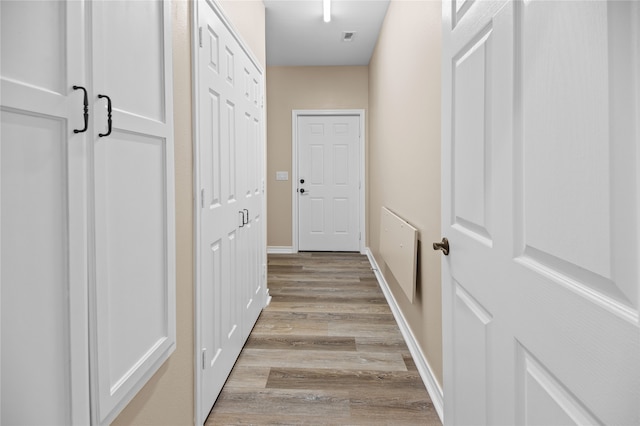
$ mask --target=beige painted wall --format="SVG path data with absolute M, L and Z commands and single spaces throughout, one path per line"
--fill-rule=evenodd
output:
M 268 67 L 267 72 L 267 165 L 268 219 L 267 242 L 268 246 L 290 247 L 292 243 L 292 183 L 291 179 L 292 167 L 292 128 L 291 113 L 295 109 L 368 109 L 368 66 L 344 67 Z M 288 171 L 290 179 L 286 181 L 275 181 L 276 171 Z
M 368 244 L 381 268 L 400 307 L 438 380 L 442 384 L 442 357 L 440 253 L 432 251 L 431 242 L 440 240 L 440 185 L 441 3 L 436 1 L 414 1 L 392 0 L 383 25 L 382 31 L 369 66 L 369 115 Z M 417 293 L 416 301 L 410 303 L 387 268 L 379 254 L 380 212 L 382 206 L 386 206 L 418 228 L 420 244 Z
M 191 65 L 191 2 L 183 0 L 173 0 L 172 5 L 173 45 L 175 165 L 176 221 L 176 244 L 177 350 L 114 421 L 112 425 L 191 425 L 194 421 L 194 332 L 193 219 L 193 187 Z M 226 0 L 220 2 L 227 16 L 264 67 L 265 61 L 265 13 L 262 1 Z

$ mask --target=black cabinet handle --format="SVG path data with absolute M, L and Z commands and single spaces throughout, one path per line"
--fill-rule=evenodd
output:
M 110 96 L 98 94 L 98 98 L 106 98 L 107 100 L 107 117 L 108 129 L 107 133 L 99 133 L 98 137 L 105 137 L 110 135 L 112 130 L 112 106 L 111 99 L 108 97 Z
M 84 93 L 84 100 L 83 102 L 84 106 L 83 110 L 84 124 L 84 128 L 80 130 L 76 129 L 73 130 L 74 133 L 81 133 L 86 131 L 88 127 L 88 116 L 89 118 L 88 109 L 88 101 L 87 92 L 85 88 L 81 86 L 78 86 L 74 85 L 73 88 L 75 90 L 82 90 Z
M 242 224 L 238 227 L 244 227 L 245 223 L 244 215 L 243 211 L 238 211 L 238 212 L 242 217 L 241 222 L 242 220 Z
M 245 225 L 249 223 L 249 210 L 247 209 L 243 209 L 244 212 L 246 212 L 246 221 L 243 220 L 243 225 Z M 243 213 L 243 217 L 244 219 L 244 215 Z

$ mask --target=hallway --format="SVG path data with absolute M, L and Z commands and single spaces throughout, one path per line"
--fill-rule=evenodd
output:
M 234 424 L 402 424 L 441 425 L 438 417 L 366 257 L 355 253 L 301 253 L 294 255 L 269 255 L 268 280 L 272 301 L 262 313 L 205 425 Z

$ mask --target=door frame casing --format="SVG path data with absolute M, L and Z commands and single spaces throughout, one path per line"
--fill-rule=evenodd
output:
M 260 135 L 263 148 L 258 162 L 263 165 L 263 172 L 261 178 L 263 197 L 261 205 L 263 221 L 261 227 L 262 241 L 266 241 L 266 221 L 267 217 L 266 194 L 266 136 L 265 69 L 240 34 L 222 8 L 217 0 L 194 0 L 191 4 L 191 55 L 192 123 L 193 193 L 193 272 L 194 280 L 193 319 L 194 325 L 193 336 L 194 352 L 193 356 L 194 376 L 194 419 L 196 426 L 204 423 L 206 419 L 201 416 L 202 372 L 201 365 L 201 338 L 202 328 L 200 320 L 202 311 L 200 302 L 201 296 L 201 284 L 200 268 L 201 264 L 200 247 L 201 214 L 200 171 L 200 151 L 201 139 L 199 135 L 199 102 L 198 95 L 200 74 L 199 69 L 199 32 L 200 8 L 210 7 L 218 17 L 237 42 L 240 48 L 257 68 L 260 74 L 261 95 L 262 99 Z M 266 276 L 266 244 L 265 246 L 265 258 L 261 259 L 262 265 L 260 278 L 263 282 L 265 306 L 270 302 Z
M 359 252 L 364 255 L 366 246 L 366 213 L 365 209 L 366 203 L 366 190 L 365 135 L 365 109 L 322 109 L 316 110 L 296 109 L 292 111 L 292 169 L 291 187 L 292 207 L 292 253 L 298 253 L 299 241 L 298 204 L 298 194 L 297 187 L 299 174 L 298 167 L 299 140 L 298 139 L 298 118 L 304 116 L 355 116 L 359 117 L 359 178 L 359 215 L 358 219 L 360 240 L 359 241 Z

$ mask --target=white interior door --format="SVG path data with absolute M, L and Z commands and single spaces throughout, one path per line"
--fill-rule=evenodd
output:
M 86 86 L 83 71 L 84 50 L 83 37 L 84 17 L 82 3 L 73 1 L 45 1 L 41 2 L 1 1 L 0 5 L 1 27 L 0 89 L 1 225 L 1 280 L 1 425 L 49 424 L 54 425 L 89 424 L 89 382 L 87 316 L 87 303 L 85 163 L 86 133 L 74 133 L 74 129 L 83 130 L 83 91 L 73 89 L 74 85 Z
M 295 184 L 298 189 L 298 249 L 304 251 L 359 251 L 360 247 L 359 211 L 360 171 L 360 116 L 339 116 L 317 115 L 315 116 L 299 116 L 297 120 L 298 162 L 298 180 Z
M 168 357 L 175 347 L 175 249 L 173 129 L 171 22 L 170 2 L 160 1 L 111 2 L 98 1 L 91 3 L 93 94 L 95 132 L 92 136 L 91 159 L 93 207 L 95 216 L 95 281 L 92 290 L 95 310 L 91 320 L 94 334 L 92 358 L 94 369 L 94 418 L 97 423 L 107 423 Z M 110 125 L 108 109 L 110 102 L 113 111 Z
M 640 333 L 638 319 L 639 298 L 640 192 L 640 88 L 640 11 L 637 2 L 611 1 L 447 1 L 443 6 L 443 234 L 450 240 L 450 255 L 443 258 L 443 319 L 445 424 L 526 424 L 533 425 L 640 424 Z
M 214 6 L 203 1 L 197 3 L 198 31 L 197 87 L 198 119 L 198 181 L 200 194 L 198 237 L 198 280 L 199 284 L 198 311 L 199 330 L 197 376 L 199 386 L 197 422 L 205 420 L 224 384 L 247 338 L 265 303 L 265 278 L 261 273 L 265 259 L 263 211 L 263 169 L 264 141 L 262 115 L 263 76 L 226 24 Z
M 239 241 L 239 232 L 244 221 L 244 214 L 239 205 L 240 198 L 237 171 L 239 161 L 238 142 L 238 130 L 242 116 L 237 109 L 235 82 L 237 78 L 234 61 L 238 50 L 225 28 L 211 8 L 201 2 L 199 11 L 202 45 L 198 50 L 199 66 L 198 100 L 199 106 L 199 178 L 201 193 L 199 243 L 199 260 L 200 288 L 199 307 L 201 358 L 201 421 L 206 418 L 226 379 L 242 347 L 241 324 L 241 294 L 239 286 L 231 284 L 238 282 L 238 275 L 243 272 L 238 262 L 240 252 Z
M 237 175 L 241 197 L 240 204 L 245 217 L 245 224 L 241 230 L 240 241 L 241 254 L 239 265 L 240 288 L 242 289 L 242 328 L 243 342 L 247 339 L 265 303 L 266 288 L 266 245 L 264 235 L 265 224 L 263 220 L 264 192 L 264 150 L 265 144 L 263 120 L 263 86 L 261 73 L 249 57 L 238 48 L 237 62 L 238 78 L 237 85 L 239 89 L 237 101 L 238 109 L 242 115 L 238 141 L 240 154 L 237 159 Z

